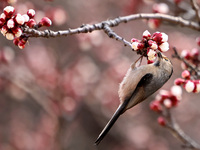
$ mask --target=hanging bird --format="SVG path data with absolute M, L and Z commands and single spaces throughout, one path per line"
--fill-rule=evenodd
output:
M 118 92 L 120 100 L 120 104 L 118 108 L 110 120 L 104 128 L 96 140 L 95 143 L 97 145 L 99 144 L 108 132 L 119 117 L 122 114 L 127 110 L 131 108 L 144 100 L 155 92 L 159 89 L 168 81 L 171 76 L 173 72 L 173 68 L 172 64 L 168 58 L 161 53 L 159 51 L 157 54 L 157 59 L 154 63 L 140 66 L 138 68 L 136 65 L 137 61 L 131 65 L 124 78 L 119 87 L 119 91 Z

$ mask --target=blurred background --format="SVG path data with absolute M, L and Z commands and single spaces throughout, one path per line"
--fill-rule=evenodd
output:
M 143 102 L 121 116 L 109 133 L 98 147 L 94 147 L 94 142 L 103 128 L 119 105 L 118 91 L 118 87 L 127 70 L 132 62 L 136 60 L 139 56 L 128 47 L 124 47 L 123 43 L 111 39 L 102 31 L 95 31 L 91 33 L 46 39 L 42 38 L 31 38 L 22 51 L 11 42 L 7 40 L 1 34 L 0 39 L 0 150 L 95 150 L 99 149 L 106 150 L 181 150 L 182 143 L 178 140 L 166 129 L 160 126 L 157 122 L 158 114 L 150 110 L 149 103 L 155 98 L 156 93 Z M 15 7 L 17 12 L 24 13 L 30 8 L 36 10 L 36 20 L 40 20 L 43 16 L 47 16 L 52 19 L 53 24 L 49 29 L 56 31 L 71 28 L 76 28 L 84 24 L 91 24 L 118 17 L 135 13 L 153 13 L 152 7 L 155 1 L 151 0 L 142 1 L 134 0 L 125 0 L 121 1 L 109 0 L 87 0 L 83 1 L 77 0 L 61 0 L 57 1 L 49 0 L 19 0 L 15 1 L 9 1 Z M 180 61 L 176 60 L 171 57 L 173 53 L 172 47 L 174 46 L 178 49 L 179 53 L 184 49 L 190 50 L 198 47 L 195 40 L 199 33 L 190 29 L 167 23 L 163 23 L 156 29 L 151 27 L 145 20 L 137 20 L 125 24 L 123 23 L 113 29 L 115 32 L 129 41 L 133 38 L 142 39 L 142 33 L 147 29 L 151 34 L 157 31 L 164 32 L 169 35 L 169 43 L 171 48 L 166 54 L 170 59 L 174 66 L 174 72 L 171 78 L 163 87 L 163 89 L 169 90 L 176 78 L 180 77 L 182 71 Z M 182 129 L 190 136 L 197 141 L 200 141 L 200 132 L 199 128 L 200 124 L 199 94 L 188 94 L 183 89 L 183 97 L 179 105 L 171 111 Z M 166 0 L 157 2 L 166 2 L 169 6 L 169 14 L 173 15 L 178 8 L 170 1 Z M 179 14 L 188 19 L 192 19 L 193 11 L 183 12 Z M 1 0 L 0 7 L 2 12 L 4 7 L 9 3 L 5 0 Z M 180 3 L 181 8 L 186 8 L 187 2 L 184 1 Z M 147 60 L 143 60 L 145 64 Z

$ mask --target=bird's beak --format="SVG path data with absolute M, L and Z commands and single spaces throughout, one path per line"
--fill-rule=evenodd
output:
M 159 58 L 163 58 L 162 54 L 160 53 L 162 52 L 158 52 L 157 54 Z

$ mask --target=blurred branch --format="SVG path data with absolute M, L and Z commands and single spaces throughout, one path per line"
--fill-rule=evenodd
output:
M 171 56 L 174 58 L 176 58 L 185 63 L 187 66 L 188 67 L 195 72 L 197 76 L 200 76 L 200 70 L 197 70 L 199 69 L 193 66 L 178 54 L 177 49 L 174 47 L 173 46 L 174 54 Z
M 28 34 L 29 37 L 42 37 L 46 38 L 55 37 L 66 36 L 75 34 L 92 32 L 96 30 L 105 30 L 109 37 L 114 38 L 118 40 L 123 41 L 125 45 L 131 45 L 128 43 L 122 38 L 120 37 L 111 30 L 110 31 L 109 27 L 113 27 L 117 26 L 121 23 L 127 23 L 127 22 L 139 19 L 157 19 L 165 21 L 171 23 L 176 24 L 181 26 L 190 28 L 195 30 L 200 31 L 200 25 L 197 23 L 192 21 L 186 20 L 180 17 L 177 17 L 169 15 L 157 13 L 142 13 L 140 14 L 135 14 L 127 16 L 121 17 L 116 18 L 112 20 L 102 21 L 102 22 L 90 25 L 90 24 L 83 25 L 79 27 L 74 29 L 70 29 L 70 28 L 66 30 L 55 31 L 49 30 L 39 31 L 35 29 L 31 29 L 27 27 L 23 28 L 23 32 Z
M 191 5 L 194 10 L 195 11 L 198 22 L 200 25 L 200 19 L 199 8 L 196 2 L 196 0 L 189 0 L 191 1 Z
M 167 119 L 166 129 L 167 128 L 171 131 L 174 136 L 184 143 L 184 145 L 182 145 L 186 148 L 189 148 L 195 150 L 200 150 L 200 145 L 198 144 L 186 134 L 183 131 L 176 122 L 172 115 L 171 114 L 170 109 L 168 109 L 166 108 L 165 114 L 162 115 Z

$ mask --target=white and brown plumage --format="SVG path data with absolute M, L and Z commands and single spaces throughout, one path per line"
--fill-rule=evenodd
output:
M 165 56 L 159 52 L 157 60 L 152 64 L 145 65 L 137 67 L 136 66 L 136 61 L 135 63 L 131 65 L 119 87 L 119 92 L 118 90 L 120 100 L 120 104 L 118 108 L 110 120 L 104 128 L 100 134 L 95 142 L 97 146 L 102 140 L 111 128 L 121 114 L 123 114 L 126 110 L 131 108 L 144 100 L 155 92 L 165 84 L 171 76 L 173 71 L 173 68 L 171 63 L 169 59 Z

